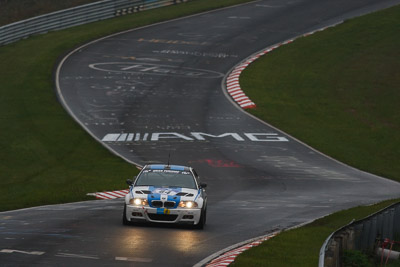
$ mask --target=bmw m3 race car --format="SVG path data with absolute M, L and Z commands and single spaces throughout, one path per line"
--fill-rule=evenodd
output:
M 184 166 L 172 165 L 152 165 L 146 165 L 141 171 L 134 181 L 126 180 L 130 188 L 128 195 L 126 194 L 123 215 L 123 224 L 126 225 L 136 222 L 174 223 L 191 224 L 202 230 L 206 222 L 207 204 L 206 184 L 200 183 L 199 177 L 193 168 Z

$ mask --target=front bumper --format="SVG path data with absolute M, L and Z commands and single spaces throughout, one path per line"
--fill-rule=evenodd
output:
M 130 205 L 126 205 L 126 217 L 128 221 L 135 222 L 145 221 L 149 222 L 162 223 L 176 223 L 191 224 L 198 225 L 201 215 L 201 209 L 199 208 L 192 209 L 182 208 L 169 209 L 165 208 L 156 208 Z

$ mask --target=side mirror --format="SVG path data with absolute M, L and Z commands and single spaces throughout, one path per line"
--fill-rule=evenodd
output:
M 127 179 L 126 182 L 129 186 L 132 186 L 133 185 L 133 181 L 131 179 Z
M 205 183 L 200 183 L 200 188 L 206 188 L 207 186 L 207 184 Z

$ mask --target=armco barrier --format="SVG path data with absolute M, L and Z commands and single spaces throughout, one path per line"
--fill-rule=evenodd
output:
M 25 20 L 6 25 L 0 27 L 0 45 L 5 45 L 36 34 L 40 34 L 55 30 L 63 29 L 74 26 L 101 20 L 154 8 L 177 4 L 189 1 L 190 0 L 104 0 L 102 1 L 96 2 L 55 12 L 35 17 Z
M 327 239 L 321 248 L 319 259 L 319 267 L 332 267 L 341 266 L 341 258 L 345 250 L 360 250 L 366 252 L 373 252 L 376 247 L 377 240 L 382 240 L 387 239 L 400 241 L 400 201 L 362 220 L 352 222 L 331 234 Z

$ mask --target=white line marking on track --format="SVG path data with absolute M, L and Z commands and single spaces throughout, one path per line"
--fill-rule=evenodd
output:
M 153 261 L 153 259 L 147 258 L 140 258 L 124 257 L 115 257 L 115 260 L 120 261 L 129 261 L 136 262 L 149 263 Z
M 241 17 L 235 16 L 231 16 L 227 18 L 232 19 L 252 19 L 249 17 Z
M 37 251 L 24 251 L 18 250 L 6 249 L 2 249 L 1 251 L 0 249 L 0 253 L 7 253 L 9 254 L 14 253 L 18 253 L 32 255 L 39 255 L 37 256 L 45 254 L 45 252 Z
M 96 255 L 85 255 L 77 254 L 63 253 L 59 253 L 55 255 L 57 257 L 61 257 L 76 258 L 94 259 L 101 259 Z
M 256 7 L 271 8 L 280 8 L 284 6 L 278 6 L 280 5 L 276 6 L 261 4 L 257 4 Z

